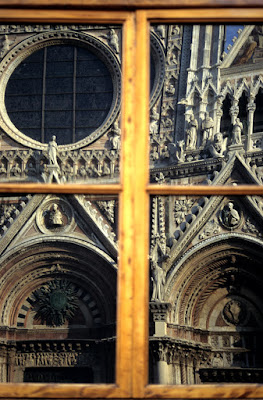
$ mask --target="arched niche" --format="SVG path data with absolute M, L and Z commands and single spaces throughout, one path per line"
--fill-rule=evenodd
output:
M 2 257 L 0 274 L 1 278 L 1 324 L 8 327 L 14 327 L 18 330 L 26 328 L 30 330 L 37 325 L 34 321 L 34 309 L 42 291 L 50 286 L 52 290 L 59 291 L 60 287 L 53 290 L 51 285 L 55 282 L 64 282 L 68 283 L 76 295 L 79 306 L 75 316 L 76 323 L 82 320 L 82 328 L 87 328 L 110 325 L 115 326 L 116 288 L 116 270 L 114 261 L 105 253 L 91 244 L 74 238 L 64 238 L 48 237 L 43 241 L 37 239 L 31 240 L 27 245 L 19 246 Z M 68 321 L 62 326 L 68 330 L 72 329 L 72 322 Z M 60 330 L 59 326 L 55 329 Z
M 255 100 L 256 108 L 254 115 L 254 119 L 253 132 L 257 133 L 258 132 L 263 132 L 263 90 L 262 88 L 260 88 Z
M 243 125 L 243 133 L 245 134 L 247 133 L 248 125 L 247 121 L 248 117 L 247 111 L 248 97 L 246 92 L 244 90 L 239 100 L 239 111 L 238 118 L 239 118 Z
M 222 107 L 223 113 L 221 120 L 220 131 L 221 132 L 227 134 L 229 133 L 229 130 L 231 126 L 231 118 L 230 113 L 231 103 L 231 99 L 229 94 L 227 94 L 225 99 L 224 99 Z
M 192 343 L 202 343 L 210 348 L 210 363 L 207 368 L 262 368 L 263 351 L 261 340 L 263 329 L 263 275 L 262 264 L 263 248 L 259 243 L 248 238 L 235 237 L 230 234 L 219 240 L 214 239 L 211 243 L 192 250 L 169 274 L 165 301 L 171 303 L 172 309 L 170 320 L 170 334 L 176 331 L 180 336 L 182 331 Z

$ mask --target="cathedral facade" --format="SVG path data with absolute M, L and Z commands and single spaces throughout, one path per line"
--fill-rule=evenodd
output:
M 114 382 L 116 323 L 116 293 L 118 245 L 118 197 L 112 196 L 27 194 L 1 197 L 0 214 L 0 311 L 0 382 L 54 382 L 105 383 Z M 260 196 L 221 196 L 153 196 L 151 200 L 149 265 L 150 285 L 149 380 L 154 383 L 183 384 L 214 382 L 262 382 L 263 274 L 261 270 L 263 201 Z M 119 181 L 121 78 L 121 49 L 122 31 L 119 26 L 80 25 L 1 25 L 0 74 L 0 182 L 115 183 Z M 151 29 L 150 114 L 149 129 L 150 151 L 150 181 L 157 184 L 188 185 L 217 185 L 262 184 L 263 153 L 262 80 L 263 52 L 263 26 L 250 25 L 239 28 L 230 45 L 226 43 L 227 25 L 154 25 Z

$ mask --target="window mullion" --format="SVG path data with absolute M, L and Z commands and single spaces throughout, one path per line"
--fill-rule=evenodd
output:
M 41 117 L 41 142 L 44 143 L 45 141 L 45 135 L 44 131 L 45 127 L 45 105 L 46 87 L 46 79 L 47 61 L 47 47 L 45 47 L 44 50 L 43 68 L 42 87 L 42 98 Z
M 145 11 L 136 11 L 136 82 L 135 86 L 136 94 L 135 127 L 136 137 L 134 158 L 136 167 L 136 175 L 134 184 L 136 196 L 134 203 L 134 208 L 135 212 L 134 219 L 135 232 L 134 243 L 134 261 L 135 265 L 134 288 L 134 317 L 133 338 L 134 342 L 133 355 L 133 395 L 136 397 L 144 397 L 144 388 L 148 380 L 148 294 L 149 290 L 148 279 L 149 223 L 149 197 L 146 191 L 149 173 L 149 136 L 148 132 L 149 118 L 148 114 L 149 104 L 149 27 L 146 17 Z

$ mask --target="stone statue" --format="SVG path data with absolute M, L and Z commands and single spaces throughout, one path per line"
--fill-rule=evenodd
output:
M 227 146 L 227 137 L 225 138 L 223 138 L 223 134 L 220 132 L 219 132 L 215 134 L 213 143 L 209 146 L 209 151 L 212 157 L 223 157 L 225 153 Z
M 114 150 L 119 150 L 120 148 L 120 141 L 121 143 L 120 136 L 120 131 L 121 131 L 119 127 L 117 122 L 115 122 L 112 129 L 110 141 L 111 143 L 111 149 Z
M 178 163 L 186 161 L 185 160 L 184 143 L 184 141 L 182 140 L 178 141 L 177 143 L 176 158 L 178 162 Z
M 57 204 L 53 204 L 53 205 L 49 213 L 49 222 L 51 225 L 62 226 L 63 224 L 63 216 L 60 210 L 59 209 Z
M 150 134 L 157 134 L 158 132 L 158 128 L 159 112 L 158 114 L 155 108 L 153 108 L 152 111 L 150 118 Z
M 223 208 L 222 213 L 222 220 L 224 224 L 225 225 L 231 228 L 233 228 L 237 226 L 239 224 L 240 220 L 240 216 L 238 212 L 234 207 L 234 203 L 230 202 Z
M 189 150 L 191 149 L 192 150 L 196 149 L 197 135 L 198 123 L 193 114 L 191 114 L 190 120 L 188 124 L 189 125 L 189 129 L 187 129 L 186 134 L 186 149 Z
M 202 125 L 203 136 L 202 145 L 205 145 L 207 141 L 209 141 L 213 139 L 213 131 L 214 123 L 212 119 L 209 115 L 209 113 L 206 113 L 205 119 L 203 120 Z
M 52 140 L 49 142 L 48 147 L 48 151 L 49 165 L 51 165 L 58 166 L 57 159 L 58 146 L 56 142 L 56 136 L 52 136 Z
M 241 302 L 234 300 L 232 300 L 226 304 L 223 311 L 223 314 L 226 320 L 232 324 L 237 325 L 240 323 L 241 323 L 244 318 L 245 314 L 244 305 L 243 306 Z
M 160 267 L 156 261 L 152 263 L 152 275 L 151 279 L 153 283 L 153 290 L 152 294 L 151 301 L 159 301 L 159 302 L 163 301 L 163 292 L 165 281 L 165 271 Z
M 110 29 L 109 36 L 109 44 L 117 54 L 119 53 L 119 49 L 118 36 L 115 31 L 114 29 Z
M 237 118 L 232 130 L 232 144 L 242 144 L 241 134 L 243 129 L 243 125 L 239 118 Z

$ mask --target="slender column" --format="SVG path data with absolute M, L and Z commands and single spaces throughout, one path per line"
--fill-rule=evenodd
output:
M 247 105 L 248 117 L 248 127 L 247 138 L 246 147 L 246 151 L 248 151 L 252 150 L 253 145 L 252 140 L 253 129 L 254 113 L 256 109 L 256 106 L 254 102 L 254 101 L 253 97 Z
M 169 384 L 169 375 L 168 366 L 166 361 L 160 360 L 161 361 L 157 361 L 157 365 L 156 367 L 157 371 L 156 371 L 158 379 L 157 382 L 161 384 Z
M 5 346 L 0 348 L 0 382 L 2 383 L 7 382 L 7 350 Z

